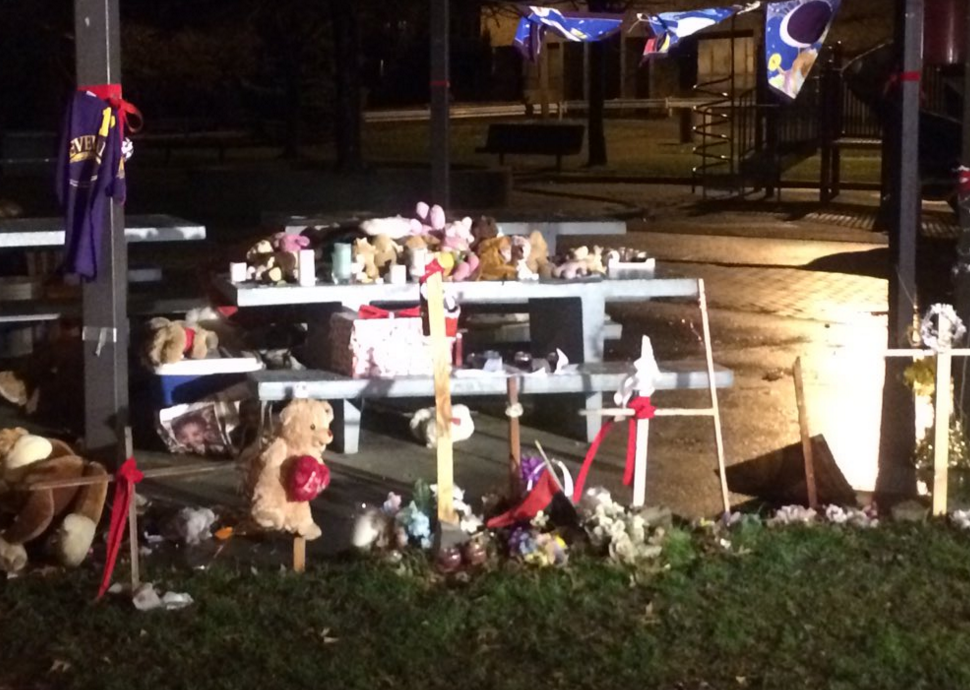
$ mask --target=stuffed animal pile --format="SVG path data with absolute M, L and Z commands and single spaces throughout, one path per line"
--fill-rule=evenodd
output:
M 28 560 L 27 546 L 44 541 L 46 549 L 62 566 L 77 567 L 87 556 L 94 539 L 96 528 L 101 518 L 108 490 L 107 472 L 102 465 L 79 458 L 67 445 L 59 441 L 29 434 L 24 428 L 0 429 L 0 570 L 13 574 L 26 567 Z M 32 485 L 55 480 L 79 479 L 83 477 L 104 477 L 105 481 L 78 487 L 30 490 Z
M 574 279 L 605 275 L 604 252 L 601 247 L 580 247 L 562 256 L 550 257 L 548 245 L 540 232 L 534 231 L 528 236 L 504 236 L 500 234 L 494 219 L 484 216 L 474 220 L 468 217 L 449 221 L 442 207 L 420 202 L 415 209 L 415 218 L 408 219 L 400 216 L 366 220 L 359 227 L 368 237 L 354 243 L 355 280 L 359 282 L 373 282 L 388 273 L 390 266 L 399 263 L 412 264 L 411 258 L 418 252 L 425 252 L 428 260 L 436 260 L 443 269 L 445 280 L 456 282 L 471 280 L 525 281 L 543 279 Z
M 146 364 L 152 367 L 178 362 L 184 359 L 205 359 L 208 354 L 218 348 L 219 342 L 217 334 L 195 323 L 184 321 L 171 321 L 163 317 L 157 317 L 150 320 L 147 325 L 147 333 L 145 349 L 143 354 Z

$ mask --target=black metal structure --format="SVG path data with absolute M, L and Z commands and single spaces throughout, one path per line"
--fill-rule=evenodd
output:
M 128 425 L 128 384 L 127 253 L 123 207 L 110 202 L 105 221 L 109 239 L 103 243 L 103 254 L 97 279 L 83 287 L 83 315 L 85 438 L 86 452 L 113 465 L 118 465 L 126 453 L 125 432 Z M 119 0 L 75 0 L 76 77 L 79 85 L 91 85 L 121 83 L 121 64 Z

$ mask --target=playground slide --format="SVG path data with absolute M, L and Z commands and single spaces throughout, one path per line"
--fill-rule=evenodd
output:
M 962 125 L 959 119 L 928 110 L 921 109 L 919 127 L 920 143 L 919 162 L 925 197 L 950 198 L 954 195 L 957 168 L 960 164 Z M 892 43 L 885 43 L 859 56 L 844 66 L 843 75 L 846 85 L 857 98 L 870 107 L 882 123 L 886 123 L 896 106 L 890 97 L 895 85 L 896 66 Z

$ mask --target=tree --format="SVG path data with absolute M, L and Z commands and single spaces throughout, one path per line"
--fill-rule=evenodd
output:
M 363 156 L 361 142 L 361 64 L 360 21 L 357 2 L 345 0 L 330 0 L 330 9 L 332 24 L 334 51 L 336 98 L 334 117 L 334 134 L 338 169 L 342 171 L 357 171 L 363 168 Z

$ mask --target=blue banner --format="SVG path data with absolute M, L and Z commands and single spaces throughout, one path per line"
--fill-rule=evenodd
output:
M 667 55 L 682 39 L 715 25 L 748 8 L 738 5 L 729 7 L 661 13 L 657 15 L 637 14 L 638 20 L 648 24 L 651 35 L 647 40 L 643 54 L 644 59 L 657 55 Z
M 765 53 L 769 87 L 791 99 L 795 99 L 809 75 L 834 18 L 840 6 L 841 0 L 788 0 L 768 5 L 766 13 L 765 38 Z
M 607 15 L 576 12 L 563 12 L 555 9 L 536 6 L 528 6 L 528 13 L 520 20 L 513 43 L 527 60 L 535 61 L 541 49 L 543 37 L 546 31 L 553 31 L 567 40 L 580 42 L 601 40 L 619 31 L 623 19 L 622 15 Z

